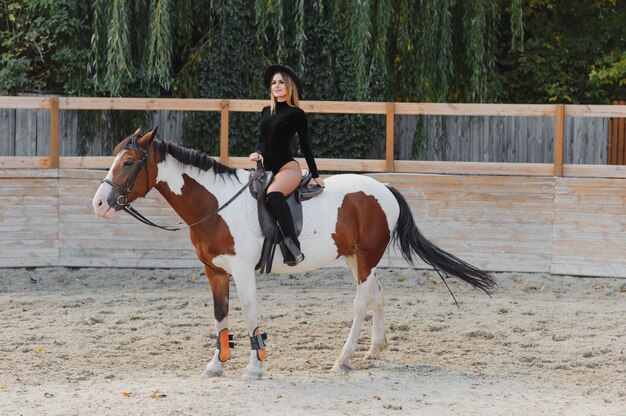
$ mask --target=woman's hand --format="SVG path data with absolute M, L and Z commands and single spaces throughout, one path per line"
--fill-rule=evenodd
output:
M 262 161 L 262 155 L 257 152 L 254 152 L 250 154 L 249 159 L 252 161 Z
M 324 180 L 320 177 L 316 177 L 318 178 L 313 178 L 314 182 L 323 188 L 325 187 Z

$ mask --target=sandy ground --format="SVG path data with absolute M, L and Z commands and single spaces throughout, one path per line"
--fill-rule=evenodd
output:
M 381 360 L 369 362 L 362 359 L 369 346 L 370 324 L 364 326 L 353 363 L 358 369 L 347 373 L 329 372 L 349 332 L 355 288 L 349 270 L 327 268 L 314 273 L 261 277 L 257 280 L 261 327 L 269 336 L 264 380 L 246 381 L 241 377 L 247 363 L 249 347 L 235 290 L 231 289 L 231 330 L 237 344 L 223 377 L 210 379 L 202 373 L 214 350 L 212 299 L 207 281 L 199 270 L 47 269 L 0 269 L 0 415 L 241 415 L 245 414 L 412 415 L 625 415 L 626 407 L 626 280 L 526 274 L 496 274 L 501 288 L 491 298 L 451 278 L 450 284 L 460 302 L 460 311 L 432 272 L 385 269 L 378 272 L 385 289 L 386 324 L 389 347 Z

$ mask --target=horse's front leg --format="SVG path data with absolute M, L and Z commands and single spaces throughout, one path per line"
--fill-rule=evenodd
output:
M 266 355 L 265 344 L 265 334 L 260 331 L 258 327 L 258 315 L 256 295 L 256 283 L 254 270 L 247 265 L 233 268 L 233 275 L 239 295 L 246 325 L 251 343 L 250 360 L 245 372 L 244 377 L 252 379 L 259 379 L 263 376 L 262 363 Z
M 208 376 L 213 377 L 221 376 L 223 373 L 223 363 L 229 359 L 231 343 L 228 328 L 229 292 L 229 282 L 230 276 L 222 272 L 218 272 L 206 266 L 205 269 L 212 291 L 214 303 L 214 311 L 217 339 L 217 344 L 215 353 L 213 358 L 206 367 L 205 372 Z

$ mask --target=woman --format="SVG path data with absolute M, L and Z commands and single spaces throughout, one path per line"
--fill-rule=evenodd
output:
M 271 65 L 265 69 L 263 74 L 264 86 L 270 90 L 271 105 L 263 108 L 261 120 L 261 139 L 256 151 L 249 155 L 251 161 L 262 161 L 265 169 L 273 172 L 274 178 L 267 191 L 267 201 L 277 221 L 284 238 L 285 245 L 291 253 L 287 253 L 284 260 L 285 264 L 294 266 L 304 260 L 304 256 L 300 250 L 300 244 L 295 234 L 293 220 L 285 198 L 297 188 L 302 176 L 300 166 L 291 153 L 290 145 L 293 135 L 297 133 L 301 149 L 314 180 L 320 186 L 324 187 L 324 181 L 319 176 L 313 155 L 309 145 L 308 136 L 308 125 L 305 112 L 298 107 L 302 92 L 300 79 L 291 68 L 281 65 Z

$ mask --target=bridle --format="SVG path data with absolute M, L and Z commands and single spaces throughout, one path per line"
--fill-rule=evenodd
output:
M 131 206 L 127 199 L 129 195 L 141 170 L 145 167 L 146 177 L 146 190 L 149 190 L 149 176 L 147 159 L 149 152 L 137 144 L 139 134 L 134 134 L 124 147 L 120 151 L 131 149 L 140 152 L 142 156 L 140 160 L 131 173 L 123 186 L 119 186 L 110 180 L 105 178 L 102 182 L 109 184 L 118 194 L 115 204 L 112 208 L 119 207 L 136 219 L 142 223 L 168 231 L 177 231 L 194 226 L 208 219 L 225 208 L 240 195 L 257 176 L 261 174 L 262 169 L 257 169 L 251 176 L 249 180 L 236 194 L 223 205 L 214 210 L 198 221 L 191 224 L 187 224 L 182 221 L 169 225 L 159 225 L 148 219 Z
M 121 150 L 131 149 L 137 151 L 142 155 L 140 160 L 131 173 L 123 186 L 119 186 L 110 180 L 105 178 L 102 182 L 109 184 L 119 195 L 116 200 L 116 205 L 124 209 L 124 207 L 129 206 L 128 201 L 128 196 L 134 186 L 138 175 L 145 165 L 146 177 L 146 190 L 149 186 L 148 166 L 147 161 L 148 151 L 137 144 L 138 135 L 136 133 Z

